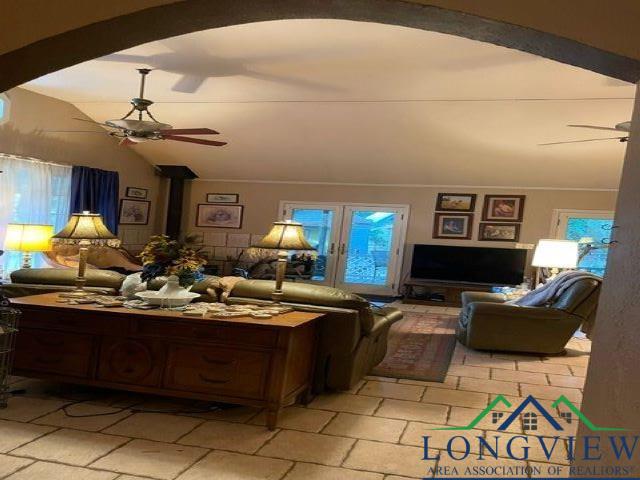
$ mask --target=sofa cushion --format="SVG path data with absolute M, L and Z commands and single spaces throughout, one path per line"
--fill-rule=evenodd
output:
M 12 282 L 20 284 L 53 285 L 57 285 L 74 286 L 77 275 L 77 270 L 73 269 L 33 268 L 28 269 L 22 269 L 12 272 L 10 276 Z M 87 269 L 85 273 L 86 282 L 86 286 L 119 289 L 126 275 L 115 272 L 106 270 L 91 269 Z

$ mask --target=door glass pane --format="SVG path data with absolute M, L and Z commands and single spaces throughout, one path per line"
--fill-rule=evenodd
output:
M 569 240 L 574 240 L 580 242 L 580 252 L 583 256 L 578 265 L 580 269 L 585 270 L 603 276 L 605 272 L 608 249 L 605 243 L 610 240 L 613 219 L 576 217 L 570 217 L 567 222 L 565 238 Z
M 324 281 L 326 277 L 327 254 L 328 255 L 331 242 L 331 231 L 333 219 L 333 211 L 320 209 L 293 209 L 291 218 L 295 221 L 303 224 L 305 236 L 309 243 L 317 249 L 317 257 L 312 274 L 312 280 L 320 281 Z
M 345 283 L 380 285 L 386 285 L 389 272 L 388 270 L 393 242 L 394 223 L 397 215 L 391 212 L 365 211 L 354 211 L 352 215 L 346 260 Z

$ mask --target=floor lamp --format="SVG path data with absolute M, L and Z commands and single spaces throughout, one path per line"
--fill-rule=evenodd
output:
M 110 232 L 104 223 L 101 215 L 85 211 L 81 213 L 73 213 L 65 227 L 59 232 L 53 236 L 54 242 L 73 244 L 79 245 L 79 255 L 78 274 L 76 278 L 76 289 L 71 292 L 61 294 L 60 297 L 71 298 L 82 298 L 93 294 L 83 289 L 86 284 L 85 272 L 86 270 L 88 251 L 90 246 L 96 244 L 103 244 L 108 242 L 117 238 L 114 234 Z
M 271 296 L 275 304 L 281 303 L 283 296 L 282 285 L 285 277 L 288 259 L 288 251 L 295 250 L 297 251 L 304 250 L 312 251 L 316 249 L 309 244 L 304 235 L 303 224 L 290 221 L 284 221 L 280 222 L 274 222 L 271 231 L 256 244 L 252 246 L 255 248 L 277 250 L 278 256 L 276 272 L 276 282 L 275 289 Z
M 51 238 L 53 234 L 53 225 L 21 224 L 9 224 L 7 227 L 4 249 L 8 251 L 17 251 L 22 252 L 23 258 L 22 268 L 31 268 L 32 264 L 32 252 L 45 252 L 51 250 Z

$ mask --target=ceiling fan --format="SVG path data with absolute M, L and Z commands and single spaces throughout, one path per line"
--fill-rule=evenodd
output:
M 629 137 L 628 134 L 631 129 L 631 121 L 626 121 L 617 124 L 613 127 L 596 126 L 590 125 L 573 124 L 567 125 L 568 127 L 583 128 L 608 131 L 625 132 L 627 135 L 622 136 L 599 138 L 558 142 L 544 143 L 538 145 L 540 146 L 558 145 L 561 144 L 578 143 L 608 140 L 617 140 L 620 142 L 627 142 Z
M 227 142 L 208 140 L 182 136 L 186 135 L 207 135 L 220 134 L 216 131 L 208 128 L 196 128 L 174 129 L 171 125 L 159 122 L 154 117 L 148 109 L 154 102 L 144 97 L 145 79 L 152 69 L 141 68 L 137 69 L 141 76 L 139 96 L 131 100 L 132 107 L 126 115 L 119 119 L 97 122 L 90 120 L 78 118 L 73 119 L 103 126 L 114 129 L 107 134 L 121 139 L 120 145 L 132 145 L 146 141 L 163 140 L 171 140 L 211 146 L 225 146 Z M 143 121 L 145 114 L 149 119 Z M 79 133 L 88 133 L 90 132 L 75 132 Z M 91 133 L 102 133 L 93 131 Z

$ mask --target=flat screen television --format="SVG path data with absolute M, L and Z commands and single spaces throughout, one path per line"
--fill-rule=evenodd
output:
M 517 285 L 523 282 L 527 251 L 522 249 L 491 248 L 417 244 L 414 246 L 411 270 L 411 278 L 418 279 L 504 285 Z

